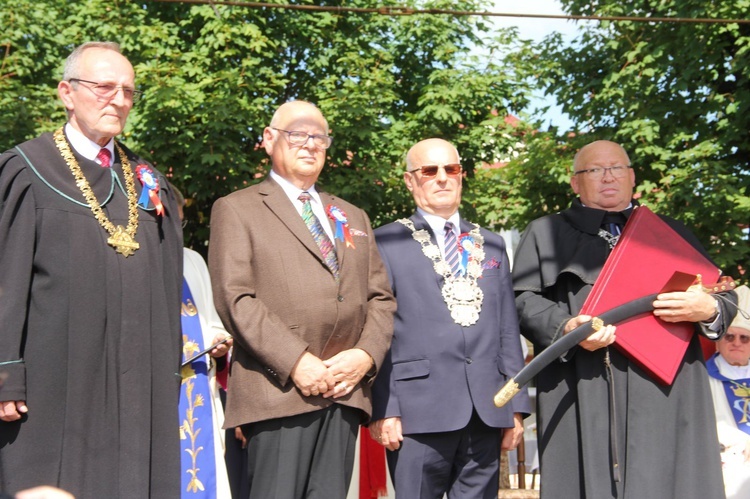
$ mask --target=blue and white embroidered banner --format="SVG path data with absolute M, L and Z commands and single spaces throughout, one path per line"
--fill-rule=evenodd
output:
M 706 363 L 708 374 L 722 382 L 727 399 L 738 428 L 746 433 L 750 434 L 750 379 L 742 379 L 732 380 L 722 375 L 719 370 L 715 360 L 718 354 L 714 354 Z
M 208 375 L 208 356 L 204 355 L 182 368 L 181 373 L 182 380 L 179 407 L 181 450 L 181 498 L 217 498 L 216 479 L 216 468 L 212 406 Z M 203 336 L 197 309 L 194 304 L 192 294 L 184 277 L 183 279 L 181 316 L 183 347 L 183 362 L 203 349 Z

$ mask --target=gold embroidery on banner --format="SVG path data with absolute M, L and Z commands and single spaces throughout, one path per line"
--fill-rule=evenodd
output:
M 742 411 L 742 417 L 738 424 L 746 424 L 748 421 L 748 417 L 750 413 L 750 388 L 745 384 L 730 380 L 733 386 L 730 387 L 734 393 L 738 400 L 733 408 Z M 743 406 L 738 408 L 737 404 Z
M 120 226 L 115 226 L 104 213 L 99 203 L 74 156 L 61 128 L 54 132 L 53 137 L 56 145 L 74 177 L 77 185 L 89 206 L 94 216 L 101 226 L 111 235 L 106 242 L 115 248 L 117 252 L 127 257 L 133 254 L 139 247 L 139 243 L 134 240 L 138 225 L 137 198 L 134 180 L 134 175 L 129 160 L 119 145 L 115 141 L 115 146 L 121 159 L 128 201 L 128 223 L 127 228 Z
M 188 401 L 188 405 L 182 425 L 180 427 L 180 438 L 183 440 L 189 439 L 189 446 L 182 449 L 191 456 L 192 467 L 186 471 L 192 476 L 185 491 L 192 492 L 202 491 L 206 489 L 198 477 L 197 457 L 199 453 L 203 450 L 202 446 L 196 448 L 196 438 L 201 429 L 197 424 L 198 419 L 194 417 L 194 412 L 195 408 L 203 406 L 205 402 L 203 397 L 200 393 L 193 398 L 194 381 L 195 373 L 186 379 L 184 370 L 187 369 L 193 370 L 187 366 L 183 368 L 183 381 L 186 385 L 186 396 Z
M 188 299 L 187 302 L 183 302 L 181 305 L 181 316 L 189 316 L 191 317 L 197 315 L 197 309 L 192 300 Z
M 196 374 L 190 363 L 181 369 L 182 384 L 185 385 L 186 398 L 188 402 L 188 406 L 179 429 L 180 437 L 181 440 L 189 440 L 189 446 L 184 446 L 183 451 L 188 453 L 191 457 L 191 468 L 185 471 L 190 474 L 191 478 L 187 486 L 186 492 L 193 492 L 204 491 L 205 487 L 198 477 L 199 469 L 197 465 L 197 460 L 199 453 L 203 450 L 202 446 L 196 448 L 196 439 L 201 430 L 198 424 L 198 420 L 194 415 L 195 408 L 204 406 L 205 402 L 204 398 L 200 393 L 193 397 L 193 392 L 195 385 Z M 183 335 L 183 352 L 188 357 L 199 350 L 197 343 L 193 341 L 186 341 L 187 337 Z

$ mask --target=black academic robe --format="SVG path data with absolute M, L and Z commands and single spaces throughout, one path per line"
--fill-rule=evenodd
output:
M 178 418 L 182 237 L 174 199 L 163 176 L 157 173 L 166 214 L 160 217 L 151 209 L 138 209 L 137 251 L 126 259 L 107 244 L 108 234 L 92 215 L 49 133 L 0 155 L 0 385 L 0 400 L 26 400 L 29 411 L 19 422 L 0 422 L 0 490 L 9 493 L 40 484 L 55 485 L 71 492 L 78 498 L 173 498 L 179 496 L 179 449 Z M 106 215 L 116 225 L 128 226 L 128 210 L 120 157 L 116 154 L 111 171 L 75 155 Z M 144 161 L 126 150 L 132 169 Z M 136 177 L 136 191 L 140 198 L 141 184 Z
M 724 498 L 724 493 L 715 423 L 708 380 L 698 336 L 694 335 L 672 386 L 664 386 L 655 381 L 614 346 L 590 352 L 576 346 L 560 359 L 541 371 L 537 378 L 537 415 L 540 456 L 541 493 L 543 497 L 558 499 L 654 498 L 687 499 Z M 524 233 L 516 251 L 513 278 L 521 330 L 539 352 L 559 338 L 566 322 L 578 314 L 609 254 L 607 242 L 596 234 L 606 212 L 585 207 L 576 199 L 568 210 L 533 221 Z M 608 350 L 611 357 L 615 398 L 614 420 L 610 412 L 604 357 Z M 661 217 L 691 244 L 706 254 L 694 236 L 681 222 Z M 616 436 L 615 447 L 621 477 L 619 483 L 614 481 L 611 431 L 613 419 Z M 722 305 L 721 330 L 725 332 L 735 313 Z

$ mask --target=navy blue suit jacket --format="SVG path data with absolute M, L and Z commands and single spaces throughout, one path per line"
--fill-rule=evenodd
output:
M 373 386 L 373 420 L 400 416 L 403 434 L 442 432 L 464 428 L 469 423 L 473 408 L 487 425 L 498 428 L 514 427 L 513 412 L 529 414 L 532 409 L 525 389 L 503 408 L 494 407 L 493 397 L 502 386 L 523 367 L 521 344 L 509 266 L 504 240 L 498 235 L 483 229 L 485 255 L 482 276 L 478 281 L 484 297 L 479 320 L 472 326 L 464 327 L 454 322 L 441 293 L 444 278 L 435 272 L 432 261 L 423 254 L 421 245 L 413 239 L 411 230 L 397 221 L 374 230 L 376 241 L 386 268 L 397 303 L 392 344 Z M 424 229 L 430 232 L 434 244 L 435 237 L 424 218 L 417 212 L 411 218 L 417 230 Z M 461 232 L 469 232 L 475 226 L 462 220 L 460 226 Z

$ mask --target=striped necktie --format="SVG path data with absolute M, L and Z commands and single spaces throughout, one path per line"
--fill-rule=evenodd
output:
M 445 233 L 445 259 L 448 264 L 449 265 L 454 276 L 460 276 L 462 272 L 461 270 L 457 241 L 453 228 L 455 226 L 450 222 L 446 222 L 444 227 Z
M 327 265 L 338 282 L 339 279 L 339 268 L 335 249 L 331 241 L 325 232 L 319 220 L 312 211 L 311 201 L 311 195 L 305 191 L 299 195 L 298 200 L 303 201 L 303 206 L 302 217 L 313 237 L 322 254 Z

